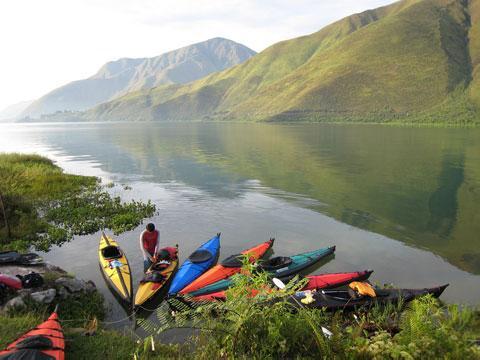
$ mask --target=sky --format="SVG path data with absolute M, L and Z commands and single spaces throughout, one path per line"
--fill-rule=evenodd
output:
M 389 4 L 391 0 L 198 0 L 0 0 L 0 111 L 7 106 L 22 101 L 35 99 L 66 83 L 91 76 L 106 62 L 123 57 L 152 57 L 177 48 L 216 37 L 224 37 L 246 45 L 258 52 L 279 41 L 312 33 L 334 21 L 351 14 Z

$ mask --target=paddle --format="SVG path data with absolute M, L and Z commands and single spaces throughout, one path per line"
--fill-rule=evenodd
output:
M 281 280 L 277 278 L 273 278 L 272 281 L 276 287 L 277 285 L 277 287 L 282 290 L 286 288 L 286 285 Z M 330 338 L 333 334 L 331 331 L 326 328 L 322 326 L 321 327 L 322 332 L 325 337 Z M 301 307 L 305 309 L 306 307 L 293 296 L 291 295 L 289 296 Z

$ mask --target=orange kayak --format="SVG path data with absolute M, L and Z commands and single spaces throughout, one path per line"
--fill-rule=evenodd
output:
M 10 344 L 4 351 L 0 351 L 0 358 L 17 359 L 49 359 L 64 360 L 65 356 L 65 344 L 64 335 L 56 312 L 53 312 L 47 320 L 39 325 L 35 328 L 29 331 Z
M 246 250 L 245 250 L 239 254 L 233 255 L 224 260 L 219 264 L 213 267 L 183 289 L 178 293 L 185 294 L 194 291 L 213 283 L 227 278 L 241 271 L 242 263 L 241 261 L 242 255 L 249 255 L 249 261 L 252 263 L 256 261 L 264 255 L 268 249 L 272 247 L 274 242 L 273 238 L 268 241 Z

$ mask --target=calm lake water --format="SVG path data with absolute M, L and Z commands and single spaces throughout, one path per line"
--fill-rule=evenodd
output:
M 407 128 L 359 125 L 282 125 L 278 124 L 172 123 L 163 124 L 141 123 L 0 124 L 0 151 L 36 152 L 51 157 L 68 172 L 85 175 L 95 175 L 118 184 L 112 190 L 125 198 L 150 199 L 157 205 L 159 214 L 151 220 L 160 228 L 162 244 L 179 244 L 182 261 L 200 244 L 218 232 L 222 232 L 221 259 L 271 237 L 276 237 L 275 255 L 290 255 L 330 245 L 337 245 L 336 257 L 318 269 L 314 273 L 374 269 L 372 280 L 380 284 L 392 283 L 401 287 L 421 287 L 447 283 L 451 284 L 442 297 L 445 301 L 477 304 L 480 298 L 480 129 Z M 105 286 L 97 265 L 98 234 L 78 238 L 45 256 L 80 277 L 94 280 L 113 308 L 109 320 L 125 317 Z M 141 278 L 142 259 L 138 247 L 138 236 L 142 227 L 119 236 L 119 242 L 126 252 L 133 267 L 136 281 Z M 129 184 L 133 190 L 123 190 L 122 184 Z

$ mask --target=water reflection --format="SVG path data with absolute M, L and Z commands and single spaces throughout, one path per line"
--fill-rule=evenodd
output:
M 429 200 L 430 217 L 427 224 L 427 229 L 434 233 L 438 234 L 440 238 L 448 238 L 451 234 L 456 223 L 456 217 L 458 209 L 457 193 L 464 180 L 464 158 L 463 154 L 446 154 L 442 162 L 441 171 L 439 176 L 438 187 L 432 194 Z
M 328 126 L 308 125 L 298 126 L 227 124 L 149 125 L 131 126 L 121 124 L 114 128 L 102 127 L 97 132 L 87 131 L 88 144 L 97 145 L 105 138 L 118 156 L 100 150 L 97 156 L 107 171 L 127 173 L 134 171 L 150 175 L 150 180 L 155 182 L 178 181 L 218 197 L 234 198 L 242 195 L 248 185 L 247 179 L 256 179 L 265 187 L 281 190 L 288 194 L 301 194 L 329 206 L 309 206 L 352 225 L 381 233 L 436 252 L 458 266 L 474 273 L 480 273 L 477 256 L 479 223 L 463 221 L 478 212 L 478 205 L 469 207 L 472 200 L 480 205 L 478 191 L 480 179 L 469 175 L 469 187 L 464 186 L 466 173 L 478 173 L 480 150 L 475 140 L 480 136 L 478 131 L 469 129 L 417 129 L 359 126 Z M 461 203 L 464 198 L 469 204 Z M 67 144 L 58 144 L 67 148 Z
M 71 124 L 26 128 L 36 141 L 61 150 L 64 154 L 75 157 L 90 155 L 103 171 L 131 179 L 135 178 L 157 183 L 180 183 L 214 197 L 232 199 L 240 198 L 248 190 L 265 191 L 269 194 L 330 215 L 348 224 L 380 233 L 435 252 L 459 267 L 473 273 L 480 274 L 479 249 L 480 165 L 480 132 L 475 129 L 453 129 L 395 128 L 376 126 L 274 125 L 224 124 L 177 124 Z
M 36 144 L 43 144 L 59 151 L 75 160 L 82 159 L 86 154 L 104 173 L 113 174 L 121 181 L 139 181 L 161 184 L 170 189 L 183 187 L 183 201 L 190 201 L 193 206 L 212 206 L 211 199 L 228 199 L 239 205 L 250 192 L 260 193 L 287 201 L 293 205 L 327 214 L 347 224 L 379 233 L 440 255 L 452 264 L 473 274 L 480 274 L 480 158 L 480 129 L 447 129 L 401 128 L 378 126 L 357 126 L 246 124 L 201 124 L 112 123 L 106 124 L 60 124 L 45 126 L 25 126 L 18 136 Z

